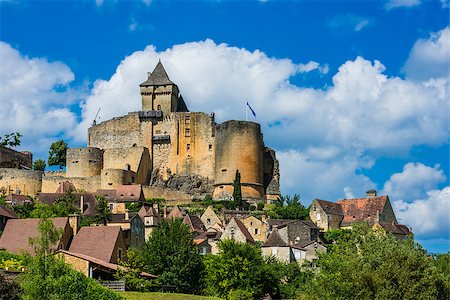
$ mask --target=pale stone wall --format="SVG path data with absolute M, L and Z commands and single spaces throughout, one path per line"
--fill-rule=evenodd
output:
M 231 199 L 233 190 L 232 186 L 236 173 L 238 169 L 241 175 L 242 193 L 243 198 L 247 200 L 259 200 L 264 199 L 263 182 L 263 154 L 264 146 L 259 124 L 251 122 L 237 121 L 232 120 L 222 123 L 216 127 L 215 176 L 215 181 L 214 198 L 219 199 Z
M 255 241 L 258 241 L 265 242 L 267 238 L 267 234 L 268 230 L 266 223 L 263 222 L 257 218 L 253 216 L 251 216 L 241 220 L 244 224 Z
M 42 185 L 42 180 L 43 172 L 39 171 L 20 169 L 4 168 L 0 168 L 0 186 L 6 189 L 8 195 L 11 194 L 16 194 L 19 190 L 20 194 L 34 196 L 41 191 Z
M 68 178 L 60 175 L 61 174 L 54 175 L 50 173 L 46 173 L 43 177 L 42 182 L 42 193 L 54 193 L 62 182 L 67 181 L 71 182 L 75 187 L 78 191 L 95 192 L 101 188 L 101 177 L 97 176 L 72 178 Z
M 32 167 L 32 154 L 27 151 L 20 152 L 6 147 L 0 146 L 0 168 L 2 168 L 31 169 Z
M 245 236 L 239 228 L 236 223 L 234 219 L 232 219 L 227 226 L 224 231 L 220 239 L 222 240 L 229 239 L 234 240 L 241 243 L 246 243 L 247 241 L 246 237 Z
M 73 148 L 67 149 L 66 160 L 66 177 L 88 177 L 93 176 L 100 175 L 103 165 L 103 153 L 101 149 L 92 147 L 87 147 L 83 148 Z
M 323 231 L 327 231 L 333 229 L 338 229 L 340 228 L 340 224 L 343 218 L 343 216 L 335 214 L 327 214 L 316 200 L 314 200 L 311 205 L 309 215 L 312 222 L 314 222 L 319 229 Z
M 83 259 L 64 253 L 59 254 L 62 256 L 65 263 L 69 264 L 72 268 L 73 269 L 80 272 L 86 276 L 88 277 L 89 275 L 89 262 Z
M 149 110 L 161 110 L 164 115 L 168 115 L 172 112 L 177 111 L 178 97 L 179 91 L 176 85 L 167 85 L 163 86 L 150 86 L 140 87 L 141 94 L 142 98 L 142 110 L 146 111 Z
M 132 184 L 132 181 L 133 175 L 135 176 L 134 172 L 121 169 L 103 169 L 101 173 L 101 189 L 116 189 L 118 186 Z
M 222 222 L 213 209 L 212 206 L 208 206 L 207 208 L 201 216 L 200 218 L 203 223 L 204 224 L 206 229 L 212 228 L 211 227 L 215 224 L 222 224 Z
M 103 161 L 104 169 L 119 169 L 130 170 L 136 173 L 136 177 L 131 179 L 133 183 L 142 184 L 148 184 L 149 180 L 150 170 L 151 166 L 150 155 L 148 148 L 144 147 L 132 147 L 130 148 L 112 148 L 104 150 Z
M 273 256 L 279 260 L 281 262 L 291 263 L 294 259 L 292 252 L 290 247 L 261 247 L 261 251 L 263 256 L 268 257 Z
M 143 190 L 144 196 L 146 199 L 157 198 L 162 198 L 172 206 L 172 205 L 185 203 L 191 203 L 192 201 L 192 196 L 188 194 L 178 191 L 160 187 L 144 186 L 143 185 Z

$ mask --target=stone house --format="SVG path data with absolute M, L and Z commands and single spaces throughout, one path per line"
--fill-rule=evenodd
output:
M 222 233 L 221 231 L 216 231 L 210 228 L 208 231 L 202 233 L 194 237 L 194 243 L 199 246 L 200 254 L 204 255 L 207 254 L 212 254 L 214 255 L 219 253 L 218 242 L 219 244 Z
M 248 216 L 248 217 L 241 220 L 255 241 L 265 242 L 267 238 L 268 232 L 268 227 L 264 216 L 263 215 L 262 220 L 259 219 L 254 216 Z
M 268 257 L 272 256 L 278 259 L 279 261 L 289 263 L 297 261 L 294 254 L 293 248 L 285 241 L 283 239 L 276 228 L 275 228 L 269 236 L 266 241 L 261 247 L 262 256 L 263 255 Z M 306 251 L 302 251 L 299 249 L 297 249 L 298 255 L 301 257 L 298 259 L 304 259 Z
M 145 228 L 144 223 L 140 217 L 137 213 L 130 213 L 127 211 L 123 214 L 113 214 L 111 217 L 111 221 L 107 223 L 107 226 L 120 226 L 122 229 L 127 248 L 143 249 L 145 242 Z
M 249 243 L 254 244 L 255 242 L 252 236 L 248 231 L 244 224 L 238 219 L 234 218 L 232 218 L 225 228 L 224 232 L 222 234 L 220 239 L 222 240 L 229 239 L 234 240 L 241 243 Z
M 224 223 L 222 221 L 214 211 L 212 206 L 208 206 L 207 208 L 201 216 L 200 218 L 207 230 L 215 224 L 223 225 L 222 224 Z
M 272 232 L 276 228 L 281 236 L 287 243 L 291 245 L 296 243 L 300 241 L 309 241 L 318 239 L 319 229 L 312 221 L 302 220 L 283 220 L 271 219 L 268 220 L 269 228 Z
M 125 239 L 122 230 L 120 226 L 93 226 L 89 227 L 82 227 L 74 238 L 70 246 L 69 251 L 73 253 L 82 254 L 107 262 L 117 264 L 119 260 L 126 259 L 125 254 L 127 249 Z
M 372 227 L 373 230 L 377 231 L 381 231 L 381 230 L 386 233 L 391 233 L 398 239 L 405 239 L 409 236 L 413 236 L 413 233 L 411 228 L 410 230 L 407 226 L 400 224 L 398 224 L 394 221 L 390 223 L 383 222 L 379 222 L 375 223 Z
M 34 238 L 38 236 L 38 225 L 41 220 L 36 218 L 34 219 L 9 219 L 7 222 L 2 235 L 0 238 L 0 248 L 3 248 L 9 252 L 16 253 L 27 252 L 33 255 L 35 254 L 34 249 L 29 244 L 29 239 Z M 72 222 L 69 222 L 69 218 L 65 217 L 61 218 L 52 218 L 50 219 L 55 227 L 63 230 L 63 234 L 56 244 L 51 249 L 56 250 L 62 249 L 66 251 L 72 238 L 77 229 Z
M 64 262 L 70 265 L 73 269 L 82 273 L 87 277 L 94 278 L 100 280 L 115 280 L 114 275 L 121 266 L 108 262 L 83 254 L 70 252 L 65 250 L 59 250 L 57 253 L 58 256 L 62 258 Z M 155 279 L 157 276 L 142 272 L 140 277 L 151 279 Z
M 23 205 L 27 203 L 32 203 L 32 202 L 27 196 L 19 194 L 10 194 L 5 198 L 6 204 L 7 204 L 11 206 L 18 205 Z
M 18 217 L 16 213 L 7 207 L 2 205 L 0 205 L 0 234 L 4 229 L 8 220 L 13 219 L 17 219 Z
M 173 206 L 166 218 L 168 220 L 169 220 L 176 218 L 184 218 L 184 214 L 183 213 L 177 205 Z
M 143 221 L 145 229 L 145 241 L 147 241 L 154 229 L 160 226 L 162 221 L 162 219 L 155 208 L 150 206 L 143 205 L 139 211 L 138 210 L 138 214 Z
M 306 251 L 305 256 L 302 262 L 305 260 L 312 261 L 318 259 L 318 255 L 319 253 L 323 253 L 327 251 L 326 247 L 317 241 L 302 241 L 293 245 L 293 247 L 297 247 L 298 249 L 302 249 L 302 251 Z
M 388 196 L 377 196 L 374 190 L 367 191 L 367 197 L 365 198 L 346 199 L 338 200 L 336 203 L 323 200 L 315 199 L 311 205 L 310 212 L 310 219 L 323 231 L 334 229 L 351 229 L 353 224 L 359 222 L 366 222 L 372 225 L 379 222 L 384 223 L 388 223 L 397 222 L 395 215 Z
M 113 214 L 118 214 L 126 212 L 126 203 L 141 202 L 145 202 L 142 185 L 136 184 L 132 184 L 128 185 L 119 185 L 114 189 L 100 189 L 96 191 L 96 194 L 105 197 L 111 210 Z

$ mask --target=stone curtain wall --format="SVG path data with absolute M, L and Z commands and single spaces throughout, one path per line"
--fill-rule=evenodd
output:
M 34 197 L 37 193 L 41 192 L 41 188 L 43 172 L 39 171 L 5 168 L 0 168 L 0 186 L 6 189 L 7 194 L 16 194 L 19 190 L 20 194 L 33 196 Z

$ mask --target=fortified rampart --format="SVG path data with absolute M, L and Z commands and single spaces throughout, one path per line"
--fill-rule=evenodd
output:
M 28 169 L 32 169 L 32 154 L 27 151 L 20 152 L 6 147 L 0 146 L 0 168 L 5 168 Z
M 103 152 L 101 149 L 92 147 L 87 147 L 85 148 L 75 148 L 67 149 L 66 158 L 66 177 L 70 178 L 73 177 L 88 177 L 93 176 L 100 175 L 101 171 L 103 167 Z
M 42 193 L 54 193 L 58 188 L 61 183 L 67 181 L 71 182 L 76 188 L 78 191 L 93 192 L 97 191 L 101 186 L 101 176 L 99 175 L 87 177 L 75 177 L 67 178 L 64 173 L 59 172 L 55 174 L 49 173 L 45 173 L 42 179 Z M 29 195 L 34 195 L 33 193 Z
M 7 168 L 0 168 L 0 186 L 6 189 L 7 195 L 12 194 L 35 195 L 41 191 L 42 185 L 42 178 L 43 172 L 39 171 L 19 169 Z
M 233 182 L 235 179 L 237 169 L 241 174 L 242 195 L 244 199 L 251 199 L 255 200 L 264 198 L 263 181 L 263 158 L 264 144 L 259 124 L 251 122 L 231 120 L 216 126 L 216 144 L 215 159 L 216 163 L 215 174 L 215 187 L 213 197 L 219 199 L 231 199 L 233 192 Z

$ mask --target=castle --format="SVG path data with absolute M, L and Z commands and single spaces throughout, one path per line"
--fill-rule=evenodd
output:
M 41 173 L 37 171 L 0 168 L 0 186 L 7 187 L 8 193 L 14 193 L 19 189 L 24 194 L 36 195 L 40 192 L 54 192 L 61 182 L 69 181 L 79 190 L 90 192 L 101 190 L 114 189 L 122 185 L 138 184 L 143 186 L 145 198 L 163 197 L 167 200 L 184 200 L 202 198 L 209 193 L 216 199 L 232 199 L 234 181 L 237 169 L 240 173 L 243 199 L 252 202 L 276 199 L 280 195 L 279 184 L 279 167 L 274 150 L 265 146 L 259 123 L 231 120 L 217 125 L 213 114 L 189 111 L 177 85 L 170 80 L 161 62 L 158 62 L 153 72 L 149 72 L 147 80 L 139 85 L 142 98 L 142 110 L 96 124 L 96 121 L 88 130 L 88 143 L 86 148 L 70 148 L 67 152 L 65 173 Z

